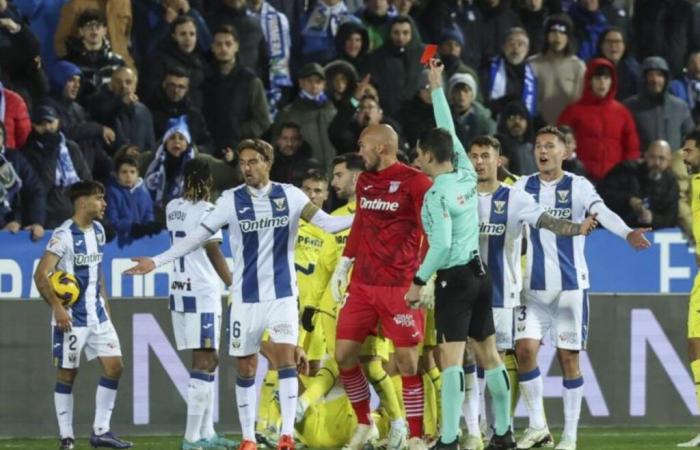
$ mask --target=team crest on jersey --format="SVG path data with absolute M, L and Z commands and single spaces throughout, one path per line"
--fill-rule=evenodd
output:
M 277 211 L 284 211 L 286 208 L 286 198 L 282 197 L 280 198 L 276 198 L 272 199 L 273 202 Z
M 568 202 L 570 190 L 562 190 L 557 192 L 559 202 L 566 203 L 564 202 Z
M 390 193 L 394 193 L 397 192 L 401 183 L 400 181 L 390 181 L 389 186 L 388 192 Z
M 507 202 L 498 200 L 499 201 L 494 201 L 493 203 L 496 215 L 497 214 L 503 214 L 505 210 L 505 205 L 506 203 Z

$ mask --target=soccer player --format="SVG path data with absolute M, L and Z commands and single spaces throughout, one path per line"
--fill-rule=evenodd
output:
M 203 246 L 174 262 L 171 274 L 170 307 L 176 343 L 178 350 L 192 349 L 192 367 L 187 393 L 187 417 L 185 434 L 181 450 L 194 450 L 224 447 L 233 447 L 235 443 L 220 436 L 214 430 L 213 423 L 215 370 L 218 365 L 218 354 L 222 310 L 221 301 L 221 291 L 216 280 L 221 279 L 228 287 L 231 283 L 231 273 L 219 246 L 224 237 L 219 230 L 209 238 Z M 171 200 L 166 207 L 166 225 L 174 244 L 198 228 L 202 220 L 214 207 L 209 201 L 212 180 L 209 165 L 197 159 L 186 162 L 184 169 L 184 193 L 182 198 Z
M 93 447 L 132 448 L 132 443 L 119 439 L 110 430 L 110 421 L 116 398 L 118 384 L 123 368 L 119 338 L 110 318 L 111 313 L 107 301 L 101 262 L 105 243 L 105 232 L 103 226 L 96 220 L 103 219 L 106 207 L 104 186 L 97 181 L 81 181 L 69 187 L 69 195 L 74 207 L 74 216 L 55 229 L 33 277 L 42 298 L 52 307 L 53 349 L 54 363 L 58 369 L 54 397 L 55 408 L 60 432 L 60 449 L 73 449 L 75 444 L 73 428 L 73 384 L 78 371 L 81 354 L 84 350 L 88 360 L 99 358 L 103 371 L 97 387 L 95 415 L 90 443 Z M 64 307 L 52 288 L 48 275 L 57 270 L 72 274 L 79 280 L 80 294 L 78 300 L 68 309 Z
M 417 145 L 417 164 L 435 182 L 425 195 L 421 213 L 428 241 L 429 249 L 405 296 L 406 303 L 414 307 L 424 305 L 426 300 L 421 298 L 421 290 L 435 274 L 434 289 L 435 315 L 440 365 L 442 369 L 441 406 L 442 410 L 441 435 L 436 448 L 457 450 L 459 421 L 464 394 L 464 376 L 462 364 L 467 338 L 471 338 L 478 359 L 484 368 L 487 385 L 493 401 L 495 416 L 495 432 L 487 448 L 491 450 L 515 448 L 515 441 L 510 426 L 510 390 L 506 370 L 497 353 L 491 304 L 491 286 L 479 256 L 478 242 L 479 230 L 477 211 L 476 174 L 456 134 L 452 116 L 442 86 L 443 64 L 432 59 L 428 76 L 437 128 L 422 133 Z
M 369 407 L 370 396 L 368 382 L 361 368 L 359 358 L 362 343 L 368 335 L 375 335 L 379 323 L 384 336 L 392 341 L 396 347 L 395 355 L 402 380 L 402 389 L 410 437 L 408 444 L 409 450 L 420 450 L 426 447 L 422 439 L 423 411 L 423 380 L 418 373 L 418 356 L 417 345 L 422 341 L 424 318 L 423 311 L 409 309 L 404 300 L 404 295 L 419 264 L 421 253 L 422 229 L 420 217 L 420 209 L 424 194 L 432 184 L 425 174 L 397 161 L 398 135 L 389 125 L 369 125 L 363 130 L 358 141 L 359 151 L 367 168 L 359 177 L 356 188 L 358 210 L 343 253 L 331 280 L 335 301 L 343 302 L 349 272 L 352 267 L 352 277 L 347 294 L 347 300 L 339 313 L 335 354 L 340 370 L 340 378 L 357 416 L 358 426 L 350 444 L 353 450 L 360 448 L 374 432 Z M 406 424 L 402 418 L 391 422 L 388 447 L 392 449 L 398 448 L 407 435 Z
M 526 402 L 530 423 L 524 434 L 518 442 L 518 448 L 529 449 L 550 438 L 544 415 L 542 378 L 537 363 L 537 354 L 543 338 L 548 335 L 557 352 L 563 375 L 564 430 L 560 441 L 556 448 L 560 450 L 576 450 L 577 428 L 583 392 L 583 380 L 579 365 L 579 352 L 585 348 L 588 331 L 588 300 L 589 276 L 584 254 L 585 236 L 562 237 L 548 231 L 530 227 L 527 249 L 526 273 L 524 279 L 523 304 L 516 311 L 516 350 L 521 394 Z M 597 215 L 596 219 L 609 231 L 627 241 L 632 248 L 639 250 L 648 248 L 650 244 L 643 234 L 650 230 L 643 228 L 633 230 L 605 205 L 590 182 L 584 178 L 563 171 L 562 164 L 566 150 L 565 136 L 556 127 L 548 126 L 537 131 L 535 146 L 535 157 L 539 172 L 521 179 L 514 185 L 514 189 L 523 189 L 528 193 L 553 216 L 581 222 L 587 213 Z
M 492 286 L 492 305 L 497 349 L 506 366 L 513 365 L 505 353 L 514 351 L 513 309 L 519 305 L 522 285 L 521 255 L 523 232 L 523 226 L 527 224 L 538 229 L 546 229 L 560 236 L 587 235 L 596 226 L 595 215 L 591 215 L 581 224 L 553 217 L 527 193 L 518 189 L 512 189 L 498 180 L 501 146 L 498 140 L 490 136 L 479 136 L 472 141 L 469 156 L 477 174 L 477 188 L 479 208 L 479 252 L 486 262 Z M 478 438 L 478 426 L 474 426 L 474 421 L 478 420 L 478 404 L 476 411 L 471 410 L 468 422 L 470 426 L 471 448 L 475 447 L 474 443 Z M 476 376 L 472 366 L 464 372 L 471 380 L 465 381 L 467 386 L 474 385 Z
M 295 445 L 292 437 L 298 389 L 297 366 L 304 352 L 297 347 L 298 331 L 297 285 L 294 264 L 294 250 L 300 217 L 329 232 L 336 232 L 351 226 L 353 217 L 332 217 L 316 207 L 300 189 L 290 185 L 270 182 L 269 175 L 274 156 L 273 147 L 261 139 L 245 139 L 237 145 L 238 160 L 245 184 L 222 193 L 211 213 L 203 220 L 200 227 L 174 245 L 167 251 L 152 258 L 144 257 L 134 258 L 139 263 L 125 273 L 130 274 L 145 274 L 160 266 L 183 256 L 199 247 L 217 231 L 228 224 L 231 248 L 234 259 L 233 286 L 231 295 L 229 332 L 230 342 L 229 355 L 236 357 L 237 384 L 236 389 L 237 406 L 243 435 L 240 450 L 253 450 L 257 448 L 255 437 L 256 396 L 255 377 L 257 366 L 257 354 L 260 349 L 263 332 L 268 329 L 271 342 L 271 358 L 278 369 L 282 427 L 277 450 L 293 450 Z
M 691 191 L 693 195 L 690 202 L 693 218 L 693 237 L 695 241 L 695 252 L 696 262 L 700 267 L 700 195 L 697 195 L 700 191 L 700 131 L 694 130 L 686 138 L 682 149 L 684 161 L 691 177 Z M 696 276 L 689 300 L 688 319 L 688 348 L 690 365 L 695 385 L 696 400 L 700 406 L 700 272 Z M 700 433 L 691 440 L 678 444 L 678 447 L 700 447 Z

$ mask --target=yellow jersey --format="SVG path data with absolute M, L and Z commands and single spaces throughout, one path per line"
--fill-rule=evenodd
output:
M 321 229 L 302 219 L 300 222 L 299 230 L 295 250 L 295 266 L 299 291 L 299 302 L 301 311 L 306 306 L 317 306 L 318 304 L 313 302 L 316 297 L 314 290 L 314 278 L 317 267 L 317 263 L 324 240 L 327 234 Z
M 691 199 L 690 204 L 692 215 L 692 227 L 693 237 L 696 244 L 696 248 L 695 250 L 696 254 L 700 254 L 700 174 L 693 174 L 690 181 L 691 183 L 690 189 L 691 193 Z

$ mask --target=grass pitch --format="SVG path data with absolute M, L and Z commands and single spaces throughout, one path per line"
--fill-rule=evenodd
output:
M 578 450 L 665 450 L 676 448 L 676 444 L 688 440 L 700 432 L 700 428 L 678 428 L 667 427 L 663 428 L 586 428 L 579 430 L 578 445 Z M 123 437 L 134 442 L 134 449 L 145 450 L 179 450 L 182 438 L 170 436 L 152 436 L 130 437 Z M 52 450 L 58 448 L 58 441 L 55 437 L 48 439 L 20 439 L 0 440 L 0 449 L 25 450 Z M 79 438 L 76 443 L 76 449 L 90 450 L 88 438 Z M 557 439 L 561 430 L 555 430 L 554 434 Z

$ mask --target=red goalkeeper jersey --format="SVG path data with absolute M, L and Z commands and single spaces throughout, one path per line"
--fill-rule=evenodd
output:
M 396 163 L 385 169 L 377 172 L 362 172 L 356 186 L 357 210 L 344 252 L 344 256 L 355 258 L 352 275 L 352 282 L 378 286 L 408 286 L 413 278 L 425 251 L 420 247 L 424 240 L 421 222 L 421 209 L 424 195 L 431 185 L 430 179 L 423 173 L 401 163 Z

